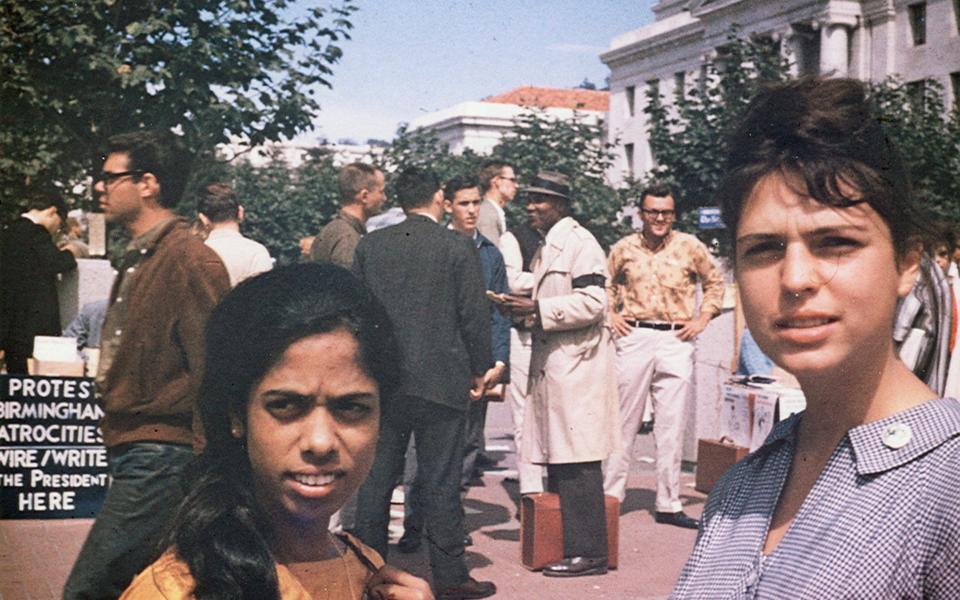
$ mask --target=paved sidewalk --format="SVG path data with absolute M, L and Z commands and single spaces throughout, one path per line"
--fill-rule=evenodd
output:
M 475 543 L 468 549 L 467 560 L 474 577 L 494 581 L 500 590 L 496 597 L 513 600 L 570 599 L 632 599 L 665 598 L 669 593 L 695 540 L 697 532 L 654 523 L 652 516 L 655 484 L 652 462 L 652 438 L 646 435 L 638 439 L 636 455 L 640 459 L 632 471 L 627 498 L 621 508 L 619 559 L 619 569 L 604 576 L 566 579 L 548 578 L 523 568 L 520 563 L 519 524 L 515 517 L 518 500 L 517 488 L 509 411 L 504 404 L 491 404 L 487 427 L 488 445 L 492 455 L 502 459 L 498 469 L 485 473 L 482 486 L 471 488 L 466 503 L 468 529 Z M 88 519 L 55 521 L 0 521 L 0 600 L 41 599 L 58 599 L 72 563 L 92 522 Z M 411 555 L 399 554 L 392 545 L 388 561 L 426 578 L 429 572 L 425 551 Z M 688 514 L 699 517 L 705 497 L 692 489 L 692 475 L 684 473 L 682 479 L 684 493 L 682 497 Z M 391 532 L 394 543 L 402 532 L 402 507 L 395 506 Z

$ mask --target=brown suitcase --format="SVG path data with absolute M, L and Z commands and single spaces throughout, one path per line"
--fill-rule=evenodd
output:
M 735 445 L 724 440 L 698 439 L 698 446 L 697 465 L 695 480 L 695 490 L 708 494 L 720 478 L 729 468 L 748 454 L 748 448 Z
M 521 558 L 523 566 L 530 570 L 540 570 L 546 565 L 563 559 L 563 536 L 559 497 L 556 493 L 525 494 L 521 500 Z M 618 541 L 619 501 L 614 497 L 605 495 L 605 510 L 608 544 L 608 567 L 616 570 L 618 562 Z

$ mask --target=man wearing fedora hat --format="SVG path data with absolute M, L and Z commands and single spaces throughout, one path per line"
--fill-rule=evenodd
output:
M 562 577 L 605 574 L 608 567 L 601 464 L 619 444 L 617 391 L 615 385 L 615 352 L 606 322 L 606 262 L 604 253 L 593 235 L 572 218 L 569 178 L 557 172 L 543 171 L 536 176 L 531 187 L 524 189 L 531 225 L 545 234 L 545 239 L 532 264 L 534 284 L 532 298 L 510 295 L 504 307 L 516 316 L 531 315 L 534 321 L 529 387 L 530 394 L 526 405 L 520 454 L 523 460 L 547 465 L 548 489 L 560 496 L 563 533 L 564 559 L 544 567 L 544 575 Z

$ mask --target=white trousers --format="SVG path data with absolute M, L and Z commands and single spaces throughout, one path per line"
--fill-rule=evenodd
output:
M 692 342 L 683 342 L 676 337 L 676 331 L 660 331 L 647 328 L 635 328 L 630 334 L 616 339 L 618 388 L 620 401 L 621 447 L 609 457 L 604 466 L 604 493 L 624 500 L 634 444 L 648 398 L 652 400 L 654 416 L 654 433 L 657 479 L 656 512 L 680 512 L 682 508 L 679 498 L 681 458 L 687 398 L 692 379 L 694 346 Z
M 511 328 L 510 333 L 510 382 L 507 388 L 507 396 L 513 419 L 519 483 L 519 490 L 521 494 L 537 493 L 544 491 L 543 478 L 545 474 L 545 468 L 541 465 L 523 461 L 520 457 L 520 450 L 522 443 L 524 410 L 527 398 L 527 392 L 532 342 L 530 331 L 521 331 Z

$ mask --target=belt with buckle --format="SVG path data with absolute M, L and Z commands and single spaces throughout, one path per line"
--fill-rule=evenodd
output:
M 635 328 L 647 328 L 662 331 L 668 331 L 679 330 L 683 328 L 683 324 L 675 323 L 653 322 L 628 319 L 625 319 L 626 323 Z

